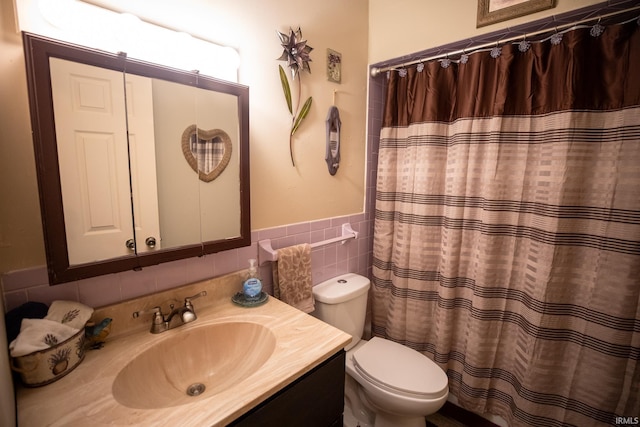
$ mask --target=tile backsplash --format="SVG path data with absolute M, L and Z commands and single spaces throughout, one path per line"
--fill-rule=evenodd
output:
M 78 301 L 92 307 L 100 307 L 170 289 L 190 283 L 223 275 L 236 271 L 246 269 L 250 258 L 257 258 L 257 242 L 264 239 L 271 239 L 272 247 L 276 249 L 302 243 L 313 243 L 341 235 L 341 226 L 348 221 L 359 234 L 357 239 L 312 249 L 312 274 L 314 285 L 342 273 L 353 272 L 369 277 L 372 240 L 372 220 L 364 213 L 253 231 L 251 246 L 157 265 L 145 268 L 140 271 L 126 271 L 49 287 L 46 266 L 5 273 L 1 279 L 6 312 L 29 301 L 35 301 L 47 304 L 60 299 Z M 271 263 L 267 262 L 260 269 L 265 290 L 270 292 L 272 288 Z

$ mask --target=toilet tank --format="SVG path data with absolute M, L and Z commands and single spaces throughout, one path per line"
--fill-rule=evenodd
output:
M 367 293 L 371 282 L 365 277 L 352 273 L 348 273 L 325 281 L 313 287 L 313 293 L 315 301 L 315 310 L 312 315 L 325 322 L 351 335 L 352 339 L 351 343 L 344 348 L 348 350 L 357 344 L 363 334 L 367 302 Z

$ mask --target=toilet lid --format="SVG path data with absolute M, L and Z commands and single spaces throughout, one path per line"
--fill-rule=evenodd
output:
M 405 394 L 429 398 L 439 397 L 447 391 L 448 379 L 444 371 L 430 359 L 422 354 L 408 347 L 382 338 L 374 337 L 353 354 L 354 367 L 360 374 L 378 386 Z

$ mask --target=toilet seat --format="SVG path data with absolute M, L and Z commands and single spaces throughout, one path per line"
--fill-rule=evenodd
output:
M 378 337 L 374 337 L 356 351 L 354 353 L 352 359 L 355 370 L 368 381 L 385 390 L 406 396 L 417 398 L 434 399 L 448 393 L 448 378 L 442 369 L 431 360 L 422 354 L 406 346 Z

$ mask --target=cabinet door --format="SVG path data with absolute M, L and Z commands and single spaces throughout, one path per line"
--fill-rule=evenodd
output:
M 136 254 L 162 249 L 162 238 L 160 232 L 155 147 L 152 79 L 132 74 L 126 74 L 127 127 L 130 162 L 131 187 L 136 248 Z M 153 238 L 154 244 L 147 243 L 148 238 Z
M 345 367 L 345 351 L 340 351 L 331 358 L 287 387 L 229 425 L 245 427 L 295 427 L 299 426 L 310 427 L 341 427 L 343 423 Z

